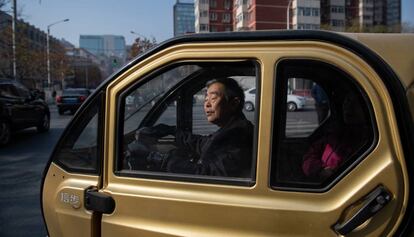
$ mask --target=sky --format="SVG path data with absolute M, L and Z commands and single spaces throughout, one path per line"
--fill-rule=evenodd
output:
M 58 21 L 68 18 L 70 21 L 57 24 L 50 27 L 51 31 L 51 35 L 59 39 L 63 38 L 78 47 L 80 34 L 99 35 L 109 34 L 114 35 L 123 35 L 128 45 L 132 44 L 137 35 L 129 33 L 133 31 L 145 37 L 155 37 L 158 43 L 173 37 L 173 6 L 177 0 L 16 0 L 17 4 L 17 8 L 20 13 L 23 20 L 46 32 L 47 26 Z M 402 22 L 408 22 L 414 26 L 414 0 L 402 0 Z

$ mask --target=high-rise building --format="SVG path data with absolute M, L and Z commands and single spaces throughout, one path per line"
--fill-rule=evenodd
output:
M 183 35 L 189 33 L 194 33 L 195 31 L 195 22 L 194 7 L 194 3 L 192 2 L 185 2 L 178 0 L 177 0 L 173 10 L 174 24 L 174 36 L 178 36 Z
M 115 57 L 123 59 L 127 58 L 126 57 L 126 45 L 124 36 L 108 35 L 80 35 L 80 39 L 79 42 L 80 48 L 83 48 L 96 55 L 97 56 Z
M 384 26 L 389 31 L 398 31 L 401 20 L 401 0 L 346 0 L 346 26 L 356 26 L 362 29 L 367 28 L 371 28 L 374 26 Z
M 276 1 L 272 0 L 234 0 L 233 17 L 234 15 L 234 29 L 238 31 L 247 30 L 283 29 L 319 29 L 320 23 L 320 0 L 280 0 Z
M 292 29 L 319 29 L 321 24 L 320 7 L 320 0 L 292 0 Z
M 320 1 L 321 11 L 321 22 L 322 28 L 325 28 L 336 31 L 344 31 L 345 29 L 346 21 L 345 8 L 346 10 L 345 0 L 322 0 Z
M 234 0 L 233 12 L 234 24 L 234 28 L 236 31 L 251 30 L 279 29 L 286 29 L 287 25 L 287 7 L 290 0 L 281 0 L 277 1 L 269 0 Z
M 232 0 L 195 0 L 194 6 L 195 12 L 195 33 L 209 32 L 230 31 L 234 30 L 233 29 L 233 25 L 232 12 L 233 4 Z
M 386 24 L 387 26 L 395 29 L 396 26 L 400 26 L 401 24 L 401 0 L 387 0 L 386 3 Z

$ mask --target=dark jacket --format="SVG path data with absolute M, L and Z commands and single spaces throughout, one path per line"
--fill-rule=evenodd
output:
M 175 150 L 168 161 L 167 167 L 167 171 L 177 173 L 195 174 L 204 175 L 232 177 L 250 177 L 250 173 L 252 164 L 253 130 L 253 126 L 251 122 L 247 120 L 243 114 L 232 118 L 227 125 L 219 129 L 212 134 L 207 136 L 195 135 L 188 132 L 177 131 L 176 140 L 179 149 Z

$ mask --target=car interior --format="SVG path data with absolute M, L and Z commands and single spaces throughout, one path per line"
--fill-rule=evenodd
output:
M 296 190 L 305 189 L 311 189 L 322 190 L 352 167 L 363 158 L 363 153 L 373 146 L 375 125 L 370 119 L 371 115 L 370 107 L 364 98 L 365 96 L 358 88 L 357 83 L 348 75 L 339 69 L 326 63 L 308 60 L 286 60 L 278 65 L 277 86 L 285 93 L 287 93 L 287 82 L 289 78 L 300 78 L 309 80 L 322 87 L 329 99 L 329 111 L 327 117 L 320 123 L 316 126 L 314 130 L 305 136 L 295 137 L 289 137 L 286 132 L 287 122 L 289 114 L 286 110 L 285 102 L 275 103 L 274 126 L 274 133 L 273 147 L 277 148 L 272 157 L 272 186 L 276 189 L 292 189 Z M 302 167 L 304 156 L 313 143 L 335 132 L 336 129 L 344 127 L 344 115 L 342 111 L 342 107 L 344 100 L 348 93 L 354 93 L 359 95 L 359 105 L 364 113 L 364 117 L 369 123 L 369 129 L 365 130 L 368 133 L 360 136 L 367 137 L 364 144 L 362 144 L 351 153 L 353 154 L 344 161 L 333 175 L 327 178 L 315 177 L 305 177 Z
M 124 135 L 120 135 L 119 141 L 122 148 L 119 155 L 125 157 L 125 151 L 130 143 L 136 141 L 136 132 L 140 129 L 147 127 L 152 127 L 158 124 L 163 123 L 174 126 L 184 131 L 197 132 L 195 126 L 195 117 L 200 116 L 205 117 L 203 112 L 200 114 L 192 110 L 202 108 L 205 84 L 210 80 L 221 77 L 248 77 L 256 80 L 257 69 L 255 63 L 251 61 L 236 61 L 238 62 L 214 63 L 209 63 L 205 62 L 188 65 L 194 70 L 177 83 L 166 90 L 162 90 L 160 94 L 155 95 L 144 103 L 134 111 L 131 112 L 126 109 L 126 97 L 132 93 L 139 87 L 143 87 L 147 81 L 168 70 L 172 67 L 177 67 L 177 64 L 168 67 L 140 81 L 121 95 L 120 118 L 125 117 L 125 124 L 130 120 L 134 120 L 135 127 L 132 129 L 119 128 L 119 131 L 124 131 Z M 163 137 L 152 138 L 140 135 L 139 142 L 143 142 L 153 150 L 164 153 L 168 153 L 177 148 L 175 141 L 175 137 L 171 135 Z M 117 170 L 159 171 L 157 167 L 146 166 L 144 167 L 137 165 L 141 162 L 134 162 L 137 164 L 128 164 L 128 158 L 124 157 L 118 164 Z M 205 120 L 205 127 L 204 134 L 210 134 L 219 128 L 214 125 L 208 125 Z M 133 113 L 138 113 L 145 108 L 148 104 L 152 104 L 149 109 L 140 119 L 136 119 Z M 168 113 L 174 114 L 169 120 L 163 117 Z M 254 125 L 254 118 L 252 122 Z

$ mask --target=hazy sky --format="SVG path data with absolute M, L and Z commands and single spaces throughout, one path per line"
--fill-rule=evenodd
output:
M 147 37 L 154 36 L 158 42 L 168 39 L 173 37 L 173 6 L 177 0 L 17 0 L 17 8 L 21 13 L 21 17 L 27 22 L 46 32 L 48 25 L 63 19 L 70 18 L 69 22 L 60 23 L 51 27 L 51 35 L 57 38 L 63 38 L 75 45 L 78 46 L 79 42 L 79 35 L 83 34 L 104 35 L 102 34 L 124 35 L 127 44 L 131 44 L 137 36 L 130 33 L 131 30 Z M 409 22 L 414 25 L 414 0 L 402 0 L 402 22 Z

